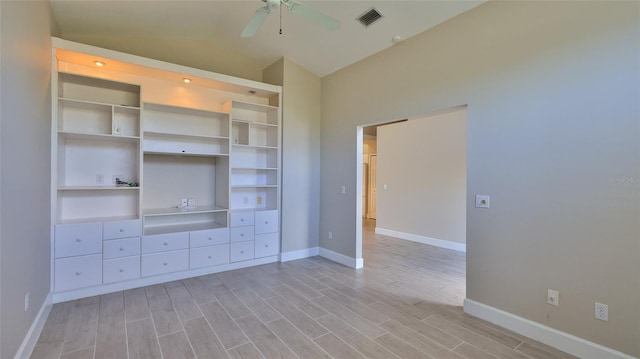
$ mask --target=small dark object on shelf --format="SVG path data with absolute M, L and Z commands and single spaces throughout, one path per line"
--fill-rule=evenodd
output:
M 116 178 L 116 186 L 119 187 L 138 187 L 140 183 L 136 182 L 130 182 L 122 181 L 118 178 Z

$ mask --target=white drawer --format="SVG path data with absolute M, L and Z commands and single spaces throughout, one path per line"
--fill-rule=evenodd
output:
M 230 243 L 230 262 L 235 262 L 249 260 L 254 258 L 254 241 L 248 241 L 244 242 Z
M 174 233 L 157 235 L 145 236 L 142 237 L 142 254 L 147 254 L 161 252 L 172 251 L 182 249 L 188 249 L 189 245 L 189 232 L 180 232 L 178 233 Z
M 208 230 L 194 231 L 190 232 L 190 246 L 191 248 L 223 244 L 229 243 L 229 228 L 220 228 L 218 229 L 212 229 Z
M 98 254 L 93 255 L 65 258 L 55 260 L 55 291 L 58 292 L 102 284 L 102 256 Z
M 279 252 L 279 233 L 270 233 L 268 234 L 261 234 L 255 236 L 255 250 L 254 252 L 255 258 L 259 258 L 264 257 L 277 255 Z
M 102 252 L 102 223 L 78 223 L 76 224 L 61 224 L 55 226 L 55 244 L 54 252 L 55 258 L 59 258 L 91 254 L 97 254 Z
M 242 211 L 238 212 L 230 212 L 230 227 L 249 226 L 254 225 L 254 211 Z
M 188 269 L 189 261 L 189 250 L 181 250 L 179 251 L 143 255 L 141 265 L 141 274 L 143 277 L 179 271 L 186 270 Z
M 241 227 L 231 228 L 230 231 L 230 242 L 239 242 L 253 240 L 254 238 L 254 227 L 252 226 L 249 226 L 245 227 Z
M 221 245 L 218 245 L 206 247 L 202 247 L 190 250 L 190 269 L 192 269 L 223 264 L 229 263 L 229 244 L 225 244 Z
M 140 256 L 130 256 L 132 257 L 127 257 L 105 260 L 103 262 L 103 283 L 110 283 L 133 279 L 140 277 Z
M 279 232 L 278 211 L 276 210 L 270 210 L 266 211 L 259 211 L 255 212 L 255 234 L 272 233 Z
M 120 239 L 104 241 L 103 244 L 103 259 L 109 259 L 132 256 L 140 254 L 140 237 L 136 237 L 132 238 Z
M 142 232 L 141 220 L 126 220 L 122 221 L 104 222 L 103 239 L 107 240 L 110 239 L 124 238 L 135 237 L 141 236 Z

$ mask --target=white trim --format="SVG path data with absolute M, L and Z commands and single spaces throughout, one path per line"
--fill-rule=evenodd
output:
M 402 232 L 376 227 L 374 233 L 389 236 L 397 238 L 416 242 L 434 246 L 453 250 L 461 252 L 466 252 L 466 244 L 445 240 L 439 239 L 408 233 Z
M 273 85 L 256 81 L 194 68 L 139 56 L 80 43 L 62 39 L 52 36 L 51 41 L 52 47 L 70 51 L 83 53 L 129 63 L 131 64 L 150 67 L 157 69 L 181 73 L 221 82 L 226 83 L 232 87 L 236 87 L 236 91 L 239 92 L 237 87 L 242 87 L 251 88 L 280 94 L 282 86 Z
M 284 262 L 311 257 L 319 255 L 319 247 L 313 247 L 311 248 L 307 248 L 305 249 L 281 253 L 281 262 Z
M 604 346 L 546 326 L 501 310 L 469 299 L 464 299 L 464 312 L 538 341 L 573 355 L 583 358 L 604 359 L 604 358 L 633 359 L 634 357 Z
M 40 335 L 43 329 L 52 307 L 52 296 L 50 292 L 45 299 L 25 337 L 14 358 L 17 359 L 28 359 L 31 355 L 36 345 Z
M 320 256 L 330 260 L 344 265 L 352 268 L 357 269 L 363 268 L 363 258 L 355 258 L 349 257 L 339 253 L 323 248 L 319 248 L 319 254 Z
M 188 270 L 147 277 L 138 278 L 133 280 L 108 284 L 56 293 L 53 294 L 53 303 L 58 303 L 76 299 L 88 297 L 151 285 L 190 278 L 193 277 L 217 273 L 232 270 L 276 262 L 280 260 L 279 256 L 270 256 L 246 261 L 236 262 L 215 266 Z

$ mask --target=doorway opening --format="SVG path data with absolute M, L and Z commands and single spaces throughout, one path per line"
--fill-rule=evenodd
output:
M 357 190 L 361 197 L 356 206 L 356 263 L 363 263 L 363 234 L 368 241 L 379 235 L 388 236 L 454 250 L 460 252 L 466 252 L 466 178 L 467 110 L 465 105 L 431 114 L 404 120 L 398 125 L 396 120 L 388 123 L 357 126 Z

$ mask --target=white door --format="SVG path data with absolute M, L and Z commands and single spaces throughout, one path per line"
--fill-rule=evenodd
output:
M 362 218 L 368 218 L 368 203 L 367 199 L 369 191 L 370 191 L 369 186 L 369 167 L 367 162 L 362 164 Z M 363 157 L 367 157 L 366 155 Z
M 376 179 L 377 173 L 377 155 L 370 155 L 369 166 L 369 189 L 370 187 L 368 202 L 368 218 L 372 219 L 376 219 L 376 203 L 377 187 L 376 189 L 377 183 Z

